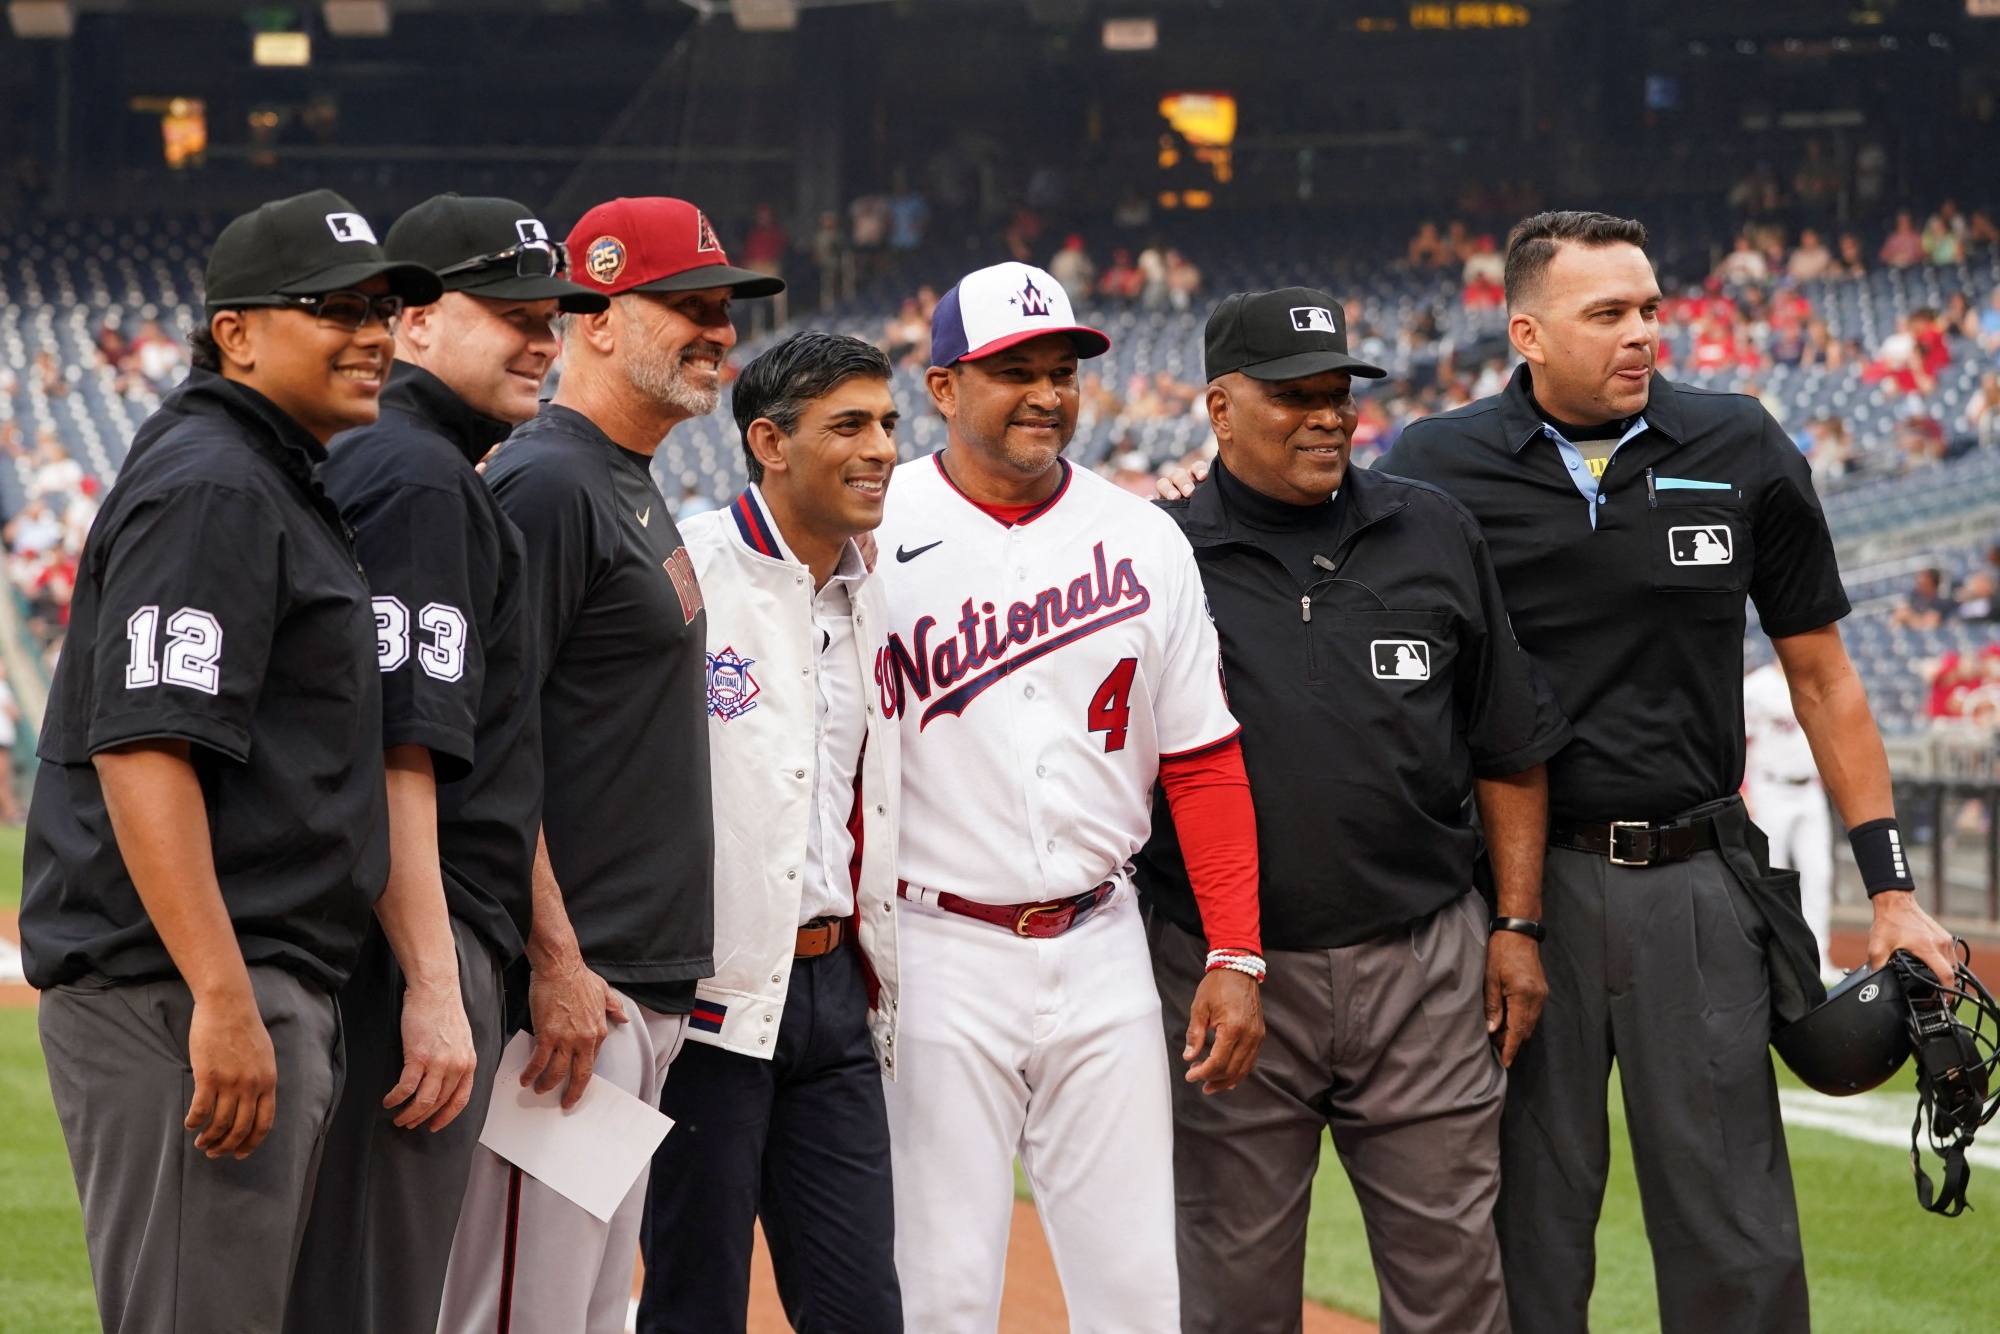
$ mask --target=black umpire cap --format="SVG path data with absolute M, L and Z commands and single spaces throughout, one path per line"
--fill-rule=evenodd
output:
M 436 274 L 420 263 L 394 261 L 384 252 L 367 220 L 336 192 L 322 189 L 265 204 L 227 224 L 215 242 L 205 273 L 205 304 L 210 310 L 283 303 L 273 298 L 320 295 L 353 288 L 376 277 L 386 278 L 390 291 L 412 306 L 434 303 L 444 290 Z
M 1268 292 L 1238 293 L 1225 297 L 1210 316 L 1205 329 L 1205 373 L 1209 381 L 1236 370 L 1261 381 L 1295 380 L 1333 370 L 1370 378 L 1385 377 L 1386 371 L 1348 355 L 1347 323 L 1343 307 L 1324 291 L 1295 286 Z
M 594 313 L 608 308 L 607 296 L 566 280 L 567 260 L 563 244 L 552 239 L 545 225 L 526 207 L 507 198 L 464 197 L 448 192 L 430 199 L 405 212 L 387 232 L 386 247 L 389 256 L 425 265 L 438 273 L 445 290 L 502 300 L 529 301 L 555 299 L 566 313 Z

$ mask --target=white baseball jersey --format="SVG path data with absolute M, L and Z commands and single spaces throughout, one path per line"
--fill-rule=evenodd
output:
M 1172 520 L 1149 503 L 1068 462 L 1056 495 L 1010 527 L 979 509 L 945 476 L 939 454 L 897 470 L 877 538 L 891 634 L 875 665 L 880 707 L 902 725 L 903 763 L 899 875 L 912 885 L 997 905 L 1079 895 L 1119 873 L 1149 837 L 1159 760 L 1226 742 L 1238 729 L 1223 695 L 1218 645 L 1192 551 Z
M 1797 720 L 1785 678 L 1775 664 L 1766 664 L 1747 675 L 1744 685 L 1748 777 L 1751 782 L 1766 781 L 1795 782 L 1819 777 L 1808 741 Z

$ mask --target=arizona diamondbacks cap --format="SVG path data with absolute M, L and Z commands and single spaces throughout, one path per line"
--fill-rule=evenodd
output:
M 426 265 L 390 260 L 364 216 L 336 192 L 322 189 L 265 204 L 227 224 L 216 240 L 206 268 L 204 302 L 212 310 L 237 305 L 271 304 L 271 297 L 316 296 L 353 287 L 377 277 L 386 278 L 391 292 L 402 297 L 408 306 L 434 303 L 442 293 L 441 281 Z
M 786 290 L 781 279 L 730 265 L 715 232 L 704 214 L 690 202 L 666 197 L 619 198 L 593 207 L 578 221 L 566 240 L 574 281 L 607 296 L 633 291 L 668 292 L 728 287 L 739 298 L 771 297 Z
M 932 317 L 931 366 L 947 367 L 961 360 L 977 360 L 1047 333 L 1068 333 L 1081 358 L 1095 358 L 1109 350 L 1110 340 L 1104 333 L 1077 323 L 1066 290 L 1047 271 L 1012 260 L 967 274 L 940 299 Z
M 567 262 L 564 248 L 551 239 L 545 225 L 523 205 L 505 198 L 465 197 L 449 192 L 422 202 L 400 216 L 385 236 L 385 249 L 392 258 L 421 263 L 438 273 L 445 289 L 502 301 L 556 300 L 564 312 L 583 313 L 605 310 L 609 297 L 564 279 Z
M 1386 371 L 1349 355 L 1345 309 L 1327 293 L 1312 288 L 1294 287 L 1267 292 L 1239 293 L 1225 297 L 1208 318 L 1205 333 L 1205 375 L 1211 381 L 1234 370 L 1263 381 L 1292 380 L 1331 371 L 1372 378 L 1385 377 Z

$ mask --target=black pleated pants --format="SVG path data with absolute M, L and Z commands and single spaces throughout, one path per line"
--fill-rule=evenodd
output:
M 795 962 L 773 1058 L 764 1060 L 689 1040 L 667 1076 L 660 1109 L 677 1123 L 655 1156 L 641 1240 L 646 1272 L 637 1326 L 641 1334 L 744 1334 L 755 1223 L 762 1219 L 782 1303 L 796 1334 L 900 1334 L 903 1328 L 900 1290 L 894 1263 L 893 1195 L 882 1075 L 868 1035 L 865 981 L 860 957 L 851 943 L 824 956 Z

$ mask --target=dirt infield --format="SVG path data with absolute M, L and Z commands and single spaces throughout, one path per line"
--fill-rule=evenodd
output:
M 1052 1258 L 1033 1206 L 1022 1201 L 1016 1205 L 1008 1258 L 1008 1270 L 998 1334 L 1067 1334 L 1068 1321 Z M 753 1267 L 753 1288 L 746 1334 L 791 1334 L 779 1301 L 760 1230 Z M 1376 1325 L 1308 1303 L 1304 1312 L 1303 1334 L 1375 1334 Z

